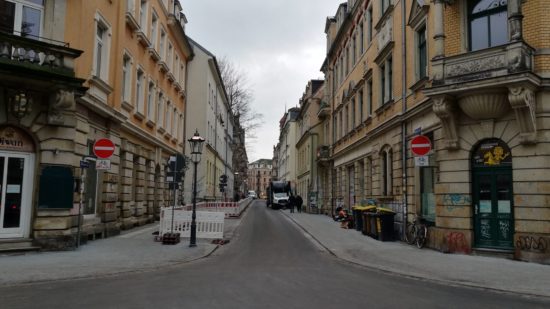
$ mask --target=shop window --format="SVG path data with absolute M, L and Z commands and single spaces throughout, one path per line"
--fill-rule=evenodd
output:
M 40 186 L 38 208 L 70 209 L 73 208 L 73 193 L 78 191 L 78 186 L 76 186 L 71 167 L 63 166 L 47 166 L 42 171 L 40 178 Z

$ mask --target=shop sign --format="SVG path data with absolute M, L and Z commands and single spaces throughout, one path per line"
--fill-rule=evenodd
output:
M 505 143 L 500 140 L 496 139 L 491 139 L 482 142 L 478 147 L 474 154 L 473 158 L 473 162 L 474 166 L 481 167 L 489 167 L 506 166 L 510 166 L 512 162 L 511 150 Z
M 34 144 L 32 140 L 28 136 L 25 132 L 17 128 L 9 126 L 0 127 L 0 150 L 14 151 L 27 152 L 34 152 Z

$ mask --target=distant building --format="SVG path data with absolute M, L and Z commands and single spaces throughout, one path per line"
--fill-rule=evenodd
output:
M 194 77 L 188 80 L 188 103 L 186 111 L 186 134 L 189 139 L 197 131 L 206 140 L 197 172 L 197 200 L 221 200 L 225 198 L 234 198 L 233 144 L 235 121 L 230 108 L 224 84 L 221 78 L 221 74 L 216 57 L 206 49 L 190 38 L 195 56 L 189 65 L 189 74 Z M 185 181 L 185 201 L 189 204 L 192 200 L 192 190 L 193 172 L 191 168 L 186 174 Z M 222 192 L 219 185 L 221 175 L 227 175 L 227 185 Z M 187 148 L 186 155 L 190 154 Z
M 272 160 L 268 159 L 260 159 L 249 164 L 248 165 L 248 190 L 254 190 L 259 198 L 266 198 L 266 189 L 271 181 L 272 167 Z

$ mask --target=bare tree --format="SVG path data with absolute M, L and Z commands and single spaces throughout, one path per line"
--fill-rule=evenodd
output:
M 248 84 L 247 77 L 245 73 L 241 71 L 230 61 L 225 57 L 217 60 L 221 72 L 221 76 L 227 92 L 230 107 L 234 115 L 239 117 L 241 126 L 245 131 L 247 140 L 256 139 L 255 131 L 261 126 L 263 115 L 255 111 L 251 107 L 251 103 L 253 99 L 253 94 Z

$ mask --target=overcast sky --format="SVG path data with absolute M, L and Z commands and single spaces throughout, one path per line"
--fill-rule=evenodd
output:
M 226 58 L 247 75 L 254 97 L 252 108 L 263 115 L 262 127 L 256 133 L 258 139 L 251 141 L 247 140 L 247 147 L 249 163 L 261 158 L 271 159 L 273 155 L 273 146 L 277 144 L 279 131 L 278 122 L 282 117 L 286 108 L 297 106 L 309 79 L 322 79 L 323 75 L 320 69 L 326 55 L 326 40 L 324 32 L 326 17 L 334 15 L 339 4 L 345 1 L 323 0 L 181 0 L 184 12 L 188 20 L 186 28 L 187 35 L 214 54 L 219 59 Z

